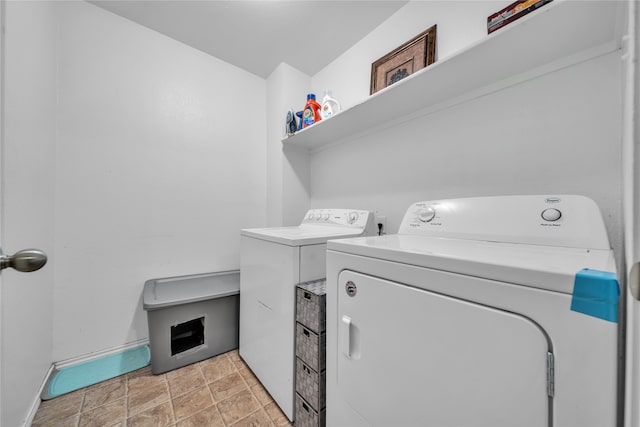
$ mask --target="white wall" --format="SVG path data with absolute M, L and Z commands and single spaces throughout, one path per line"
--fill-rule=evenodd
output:
M 592 197 L 601 208 L 617 258 L 621 263 L 621 145 L 620 122 L 621 106 L 619 54 L 615 53 L 579 64 L 419 118 L 313 154 L 311 158 L 311 207 L 348 206 L 374 210 L 387 216 L 387 232 L 396 232 L 405 210 L 412 202 L 431 199 L 501 194 L 576 193 Z M 333 87 L 335 96 L 352 104 L 368 97 L 370 63 L 420 30 L 437 23 L 440 57 L 451 54 L 487 34 L 486 28 L 450 29 L 460 16 L 486 23 L 486 17 L 495 5 L 479 5 L 460 14 L 461 7 L 443 6 L 443 2 L 418 2 L 410 3 L 341 57 L 313 78 L 313 88 Z M 460 34 L 454 44 L 445 34 Z M 389 45 L 378 49 L 377 42 L 382 40 Z
M 239 268 L 239 228 L 266 225 L 265 81 L 208 55 L 84 2 L 60 3 L 58 44 L 59 108 L 56 191 L 56 274 L 53 357 L 55 361 L 112 348 L 148 336 L 146 313 L 142 309 L 141 293 L 145 281 L 152 278 L 183 275 Z
M 441 60 L 465 48 L 486 36 L 486 17 L 505 6 L 504 2 L 497 0 L 479 1 L 415 0 L 410 2 L 346 52 L 322 70 L 312 77 L 312 86 L 321 100 L 325 89 L 331 89 L 334 97 L 339 100 L 343 108 L 348 108 L 369 96 L 370 87 L 371 63 L 432 26 L 437 24 L 436 47 L 436 58 Z
M 307 150 L 288 149 L 282 145 L 281 141 L 285 134 L 285 118 L 288 110 L 292 108 L 294 112 L 302 110 L 311 82 L 311 77 L 285 63 L 281 63 L 271 74 L 266 81 L 267 89 L 268 108 L 266 112 L 267 126 L 267 225 L 271 227 L 298 225 L 309 207 L 309 157 Z
M 6 5 L 5 61 L 4 136 L 2 151 L 2 208 L 1 223 L 2 249 L 7 255 L 28 247 L 40 248 L 53 257 L 54 211 L 55 99 L 55 16 L 52 2 L 20 2 L 8 1 Z M 0 426 L 22 426 L 29 416 L 43 380 L 51 364 L 53 331 L 51 323 L 54 280 L 54 266 L 52 261 L 41 270 L 26 274 L 9 269 L 2 272 L 1 301 L 2 330 Z

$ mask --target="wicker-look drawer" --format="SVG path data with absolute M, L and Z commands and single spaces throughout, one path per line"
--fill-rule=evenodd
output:
M 326 280 L 319 280 L 298 285 L 296 291 L 296 321 L 317 333 L 325 332 L 326 328 Z
M 326 358 L 326 333 L 317 334 L 299 323 L 296 323 L 296 356 L 298 357 L 310 367 L 317 372 L 322 372 L 325 370 Z
M 295 406 L 296 411 L 295 416 L 295 427 L 326 427 L 326 410 L 316 411 L 298 394 L 296 394 L 295 399 L 296 399 Z
M 296 390 L 304 399 L 307 402 L 317 411 L 325 408 L 326 388 L 326 371 L 320 374 L 313 370 L 302 361 L 296 357 Z

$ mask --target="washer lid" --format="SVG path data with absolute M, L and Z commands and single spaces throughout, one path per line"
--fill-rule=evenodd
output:
M 450 272 L 539 288 L 572 295 L 576 273 L 586 268 L 616 273 L 612 250 L 559 247 L 511 243 L 480 241 L 409 235 L 388 235 L 386 236 L 353 238 L 329 241 L 327 245 L 328 250 Z
M 364 230 L 359 228 L 345 227 L 340 226 L 301 224 L 300 226 L 245 229 L 241 230 L 241 235 L 286 245 L 291 246 L 300 246 L 326 243 L 327 240 L 332 239 L 350 237 L 355 237 L 363 235 Z

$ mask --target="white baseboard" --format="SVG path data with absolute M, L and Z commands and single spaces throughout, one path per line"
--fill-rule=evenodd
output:
M 86 362 L 106 356 L 118 353 L 137 347 L 144 345 L 149 344 L 148 337 L 109 349 L 78 356 L 53 363 L 54 367 L 59 370 L 71 366 Z
M 43 390 L 46 384 L 54 369 L 54 365 L 52 364 L 45 375 L 43 380 L 39 388 L 36 396 L 33 401 L 24 424 L 23 427 L 29 427 L 33 422 L 38 409 L 41 403 L 40 397 Z

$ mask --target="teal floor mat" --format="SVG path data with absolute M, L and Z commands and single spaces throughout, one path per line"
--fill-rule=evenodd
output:
M 144 345 L 115 354 L 110 355 L 76 365 L 63 368 L 59 370 L 55 369 L 44 388 L 41 397 L 44 401 L 45 400 L 116 377 L 129 372 L 139 369 L 148 365 L 150 361 L 150 350 L 148 345 Z

